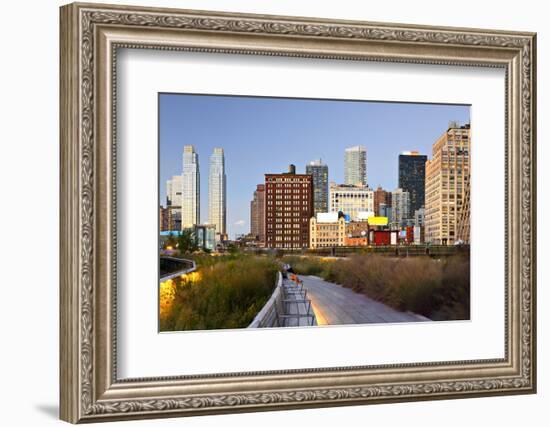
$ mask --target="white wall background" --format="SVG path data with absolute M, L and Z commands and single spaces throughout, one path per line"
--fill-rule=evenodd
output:
M 45 426 L 62 424 L 57 419 L 58 385 L 58 207 L 58 8 L 62 3 L 56 0 L 9 2 L 2 6 L 0 88 L 0 201 L 0 319 L 2 343 L 0 354 L 0 417 L 3 425 Z M 543 142 L 548 139 L 550 126 L 541 119 L 550 116 L 548 81 L 545 77 L 550 75 L 550 35 L 544 3 L 533 0 L 484 2 L 467 0 L 457 2 L 396 0 L 388 2 L 277 0 L 270 1 L 222 0 L 141 1 L 133 0 L 134 4 L 187 8 L 348 19 L 534 31 L 538 32 L 538 165 L 538 217 L 539 265 L 538 290 L 539 312 L 538 326 L 539 390 L 538 395 L 483 398 L 459 400 L 259 413 L 150 421 L 129 422 L 123 425 L 161 425 L 215 426 L 220 425 L 265 426 L 309 424 L 319 426 L 336 425 L 358 425 L 461 426 L 490 424 L 500 426 L 524 425 L 537 426 L 547 425 L 550 381 L 549 370 L 550 339 L 548 335 L 550 294 L 544 285 L 549 281 L 550 269 L 545 261 L 550 251 L 544 244 L 550 236 L 549 226 L 544 221 L 550 214 L 548 199 L 544 197 L 550 178 L 550 171 L 542 167 L 550 161 L 550 150 Z M 32 269 L 34 276 L 25 277 Z

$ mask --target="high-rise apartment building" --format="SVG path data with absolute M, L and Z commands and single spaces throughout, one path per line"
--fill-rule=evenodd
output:
M 309 221 L 313 214 L 313 182 L 312 175 L 306 174 L 296 174 L 294 165 L 290 165 L 288 173 L 265 175 L 265 215 L 266 237 L 266 247 L 272 248 L 293 249 L 307 248 L 309 244 Z
M 341 185 L 334 183 L 330 183 L 329 200 L 329 208 L 330 212 L 341 212 L 348 216 L 353 221 L 363 219 L 369 215 L 374 215 L 374 191 L 367 186 L 359 185 Z
M 329 213 L 320 213 L 310 219 L 310 240 L 309 247 L 312 249 L 324 247 L 330 247 L 343 246 L 345 241 L 346 233 L 346 225 L 344 217 L 339 215 L 336 211 Z
M 251 202 L 250 232 L 252 236 L 259 244 L 261 246 L 265 246 L 265 184 L 258 184 L 253 196 L 253 200 Z
M 306 174 L 311 174 L 313 178 L 313 192 L 314 214 L 328 212 L 328 166 L 322 163 L 320 159 L 311 162 L 306 165 Z
M 401 187 L 392 192 L 392 210 L 391 225 L 395 227 L 400 227 L 408 225 L 409 220 L 412 224 L 411 216 L 410 197 L 410 193 L 401 189 Z
M 199 159 L 193 145 L 185 145 L 183 152 L 182 194 L 181 209 L 181 225 L 182 229 L 193 228 L 194 225 L 200 223 L 200 182 Z
M 350 147 L 345 149 L 344 181 L 348 185 L 367 185 L 367 151 L 365 146 L 361 145 Z
M 223 148 L 214 148 L 212 155 L 210 156 L 209 177 L 208 221 L 210 225 L 214 225 L 216 234 L 224 235 L 226 231 L 226 181 L 224 152 Z
M 383 189 L 379 186 L 374 192 L 373 199 L 374 197 L 373 207 L 374 205 L 374 212 L 376 216 L 386 216 L 386 211 L 385 207 L 391 207 L 391 197 L 392 193 Z
M 166 185 L 166 206 L 174 206 L 181 207 L 182 193 L 182 175 L 174 175 L 171 179 L 167 180 Z
M 427 155 L 421 155 L 416 151 L 410 151 L 408 152 L 404 152 L 399 155 L 398 166 L 398 187 L 409 193 L 410 199 L 410 209 L 412 213 L 424 206 L 425 202 L 425 164 L 427 160 Z
M 161 231 L 179 231 L 181 228 L 181 216 L 182 194 L 182 175 L 176 175 L 166 181 L 166 208 L 160 208 L 160 223 Z
M 453 244 L 457 239 L 457 223 L 459 215 L 466 200 L 470 176 L 470 143 L 471 133 L 469 124 L 462 126 L 451 124 L 447 130 L 432 146 L 432 159 L 427 161 L 426 165 L 425 202 L 425 240 L 433 244 Z M 463 224 L 461 228 L 469 230 L 469 215 Z

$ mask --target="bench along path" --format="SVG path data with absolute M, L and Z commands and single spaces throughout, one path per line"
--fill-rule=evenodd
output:
M 351 324 L 409 322 L 430 321 L 425 317 L 408 312 L 400 312 L 384 304 L 336 284 L 328 282 L 314 276 L 299 276 L 303 282 L 303 286 L 307 291 L 307 295 L 311 302 L 318 325 L 326 324 L 330 325 Z
M 278 302 L 279 306 L 278 308 L 279 326 L 315 326 L 317 323 L 312 309 L 311 302 L 307 295 L 307 291 L 302 285 L 288 279 L 283 279 L 281 297 Z

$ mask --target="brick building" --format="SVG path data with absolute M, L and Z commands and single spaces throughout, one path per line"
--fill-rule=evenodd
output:
M 368 221 L 352 221 L 346 224 L 345 233 L 346 234 L 345 241 L 345 246 L 367 246 L 369 243 L 368 239 L 369 231 L 369 225 Z
M 374 212 L 376 216 L 386 216 L 386 212 L 381 212 L 381 205 L 388 207 L 391 207 L 392 203 L 392 194 L 390 191 L 386 191 L 379 186 L 374 192 L 374 197 L 373 195 L 374 203 L 373 201 Z
M 288 173 L 278 174 L 265 174 L 265 213 L 266 247 L 270 248 L 293 249 L 300 249 L 309 247 L 309 220 L 313 215 L 313 187 L 312 174 L 296 174 L 294 165 L 290 165 Z

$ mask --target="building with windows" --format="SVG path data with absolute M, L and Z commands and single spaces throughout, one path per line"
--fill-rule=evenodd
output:
M 159 221 L 160 231 L 181 231 L 181 208 L 178 206 L 169 206 L 165 207 L 159 206 Z
M 412 221 L 410 207 L 410 193 L 399 188 L 392 192 L 392 202 L 391 219 L 390 221 L 392 228 L 396 228 L 403 227 L 409 225 Z
M 345 185 L 331 183 L 329 193 L 329 212 L 341 212 L 348 216 L 351 221 L 357 220 L 361 217 L 365 217 L 374 214 L 374 191 L 367 186 L 359 185 Z
M 315 216 L 311 217 L 310 222 L 310 236 L 309 247 L 313 249 L 325 247 L 329 247 L 344 246 L 346 234 L 346 225 L 344 217 L 336 212 L 332 212 L 330 213 L 319 213 Z
M 348 185 L 360 185 L 367 186 L 367 150 L 365 146 L 361 145 L 350 147 L 345 149 L 344 179 L 344 183 Z
M 391 207 L 391 197 L 392 193 L 383 189 L 379 186 L 374 192 L 373 199 L 374 212 L 376 216 L 386 216 L 386 211 L 382 212 L 384 207 Z
M 159 230 L 160 232 L 164 231 L 168 231 L 168 223 L 167 212 L 167 208 L 163 207 L 164 206 L 159 206 Z
M 379 206 L 379 215 L 377 216 L 386 217 L 390 219 L 392 218 L 392 208 L 391 204 L 389 205 L 384 204 L 386 203 L 381 203 Z
M 470 181 L 468 180 L 465 184 L 465 188 L 464 192 L 463 201 L 460 211 L 458 213 L 457 228 L 456 233 L 457 241 L 463 244 L 470 244 Z
M 217 233 L 215 224 L 197 224 L 193 226 L 194 233 L 194 237 L 199 248 L 208 251 L 212 251 L 216 249 L 216 235 Z
M 425 239 L 428 243 L 445 245 L 452 244 L 457 240 L 457 224 L 461 210 L 469 195 L 467 191 L 470 178 L 470 140 L 471 136 L 469 124 L 462 126 L 452 122 L 449 127 L 432 146 L 432 159 L 427 161 L 426 165 L 425 202 Z M 469 215 L 466 215 L 461 226 L 463 230 L 469 230 Z
M 295 165 L 290 165 L 288 173 L 278 174 L 265 174 L 265 211 L 266 247 L 270 248 L 293 249 L 300 249 L 309 247 L 309 220 L 313 215 L 313 179 L 311 174 L 296 174 Z
M 181 225 L 182 229 L 191 228 L 196 224 L 200 223 L 200 183 L 199 160 L 198 156 L 193 145 L 185 145 L 183 152 L 182 194 L 181 209 Z
M 208 222 L 215 226 L 216 234 L 222 235 L 226 234 L 226 182 L 225 165 L 224 152 L 223 148 L 214 148 L 213 152 L 210 158 L 209 179 Z
M 253 200 L 251 201 L 250 224 L 250 233 L 260 247 L 265 245 L 265 184 L 258 184 L 253 196 Z
M 370 228 L 368 220 L 364 221 L 352 221 L 347 223 L 345 229 L 345 236 L 344 245 L 353 247 L 354 246 L 367 246 L 369 243 L 369 230 Z
M 306 174 L 311 174 L 313 179 L 313 194 L 314 214 L 328 212 L 328 188 L 329 184 L 328 177 L 328 166 L 319 159 L 311 162 L 306 165 Z
M 423 227 L 425 224 L 425 210 L 424 208 L 420 208 L 414 212 L 414 226 L 417 227 Z
M 167 180 L 166 185 L 166 206 L 174 206 L 181 207 L 182 193 L 182 175 L 174 175 L 171 179 Z
M 404 152 L 399 155 L 398 166 L 398 187 L 409 193 L 410 201 L 410 212 L 413 213 L 425 205 L 425 164 L 427 160 L 427 155 L 421 155 L 416 151 L 410 151 L 408 152 Z
M 177 231 L 181 230 L 181 218 L 182 212 L 181 208 L 182 200 L 182 175 L 176 175 L 166 181 L 166 207 L 160 207 L 159 219 L 160 227 L 160 231 Z

